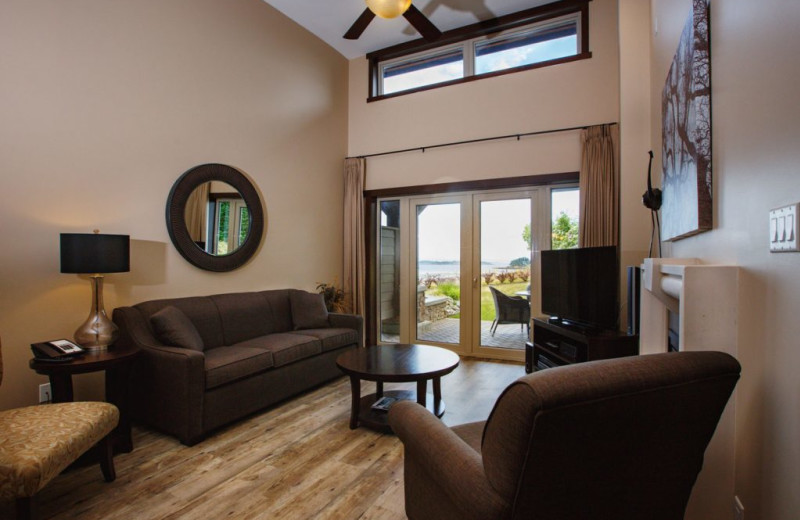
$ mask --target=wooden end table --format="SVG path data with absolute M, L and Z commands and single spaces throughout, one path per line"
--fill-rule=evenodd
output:
M 387 421 L 387 412 L 372 409 L 372 404 L 382 397 L 386 396 L 401 400 L 414 400 L 440 418 L 445 412 L 445 404 L 441 397 L 441 377 L 453 371 L 459 364 L 460 359 L 458 355 L 446 349 L 432 346 L 409 344 L 371 346 L 351 350 L 340 355 L 336 362 L 338 367 L 350 377 L 352 398 L 351 405 L 350 428 L 354 429 L 361 425 L 387 433 L 393 433 Z M 417 382 L 416 397 L 413 392 L 400 390 L 384 392 L 383 386 L 385 382 Z M 361 397 L 361 379 L 376 382 L 376 393 Z M 431 401 L 427 397 L 427 380 L 433 380 L 433 395 Z
M 106 401 L 118 407 L 120 414 L 119 423 L 112 436 L 112 443 L 115 451 L 129 453 L 133 448 L 130 417 L 128 411 L 128 382 L 132 361 L 142 351 L 137 347 L 124 348 L 112 345 L 106 351 L 88 352 L 83 356 L 64 363 L 52 363 L 38 360 L 34 358 L 29 361 L 29 367 L 38 373 L 49 377 L 53 403 L 74 401 L 72 375 L 100 371 L 105 371 L 105 391 Z

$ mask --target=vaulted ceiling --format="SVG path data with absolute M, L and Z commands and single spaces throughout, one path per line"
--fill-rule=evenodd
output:
M 379 18 L 373 20 L 357 41 L 343 39 L 344 34 L 366 7 L 364 0 L 264 0 L 268 3 L 330 45 L 348 59 L 359 57 L 376 50 L 419 38 L 419 34 L 413 29 L 403 17 L 388 20 Z M 550 3 L 558 0 L 414 0 L 414 5 L 420 10 L 443 32 L 493 18 Z

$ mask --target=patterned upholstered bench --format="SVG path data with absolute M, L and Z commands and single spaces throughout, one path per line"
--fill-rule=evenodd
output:
M 63 470 L 95 445 L 99 446 L 101 452 L 100 463 L 105 480 L 110 482 L 115 479 L 111 445 L 108 435 L 119 423 L 119 411 L 115 406 L 104 402 L 75 402 L 32 406 L 0 411 L 0 500 L 16 499 L 18 519 L 26 519 L 35 517 L 34 496 Z M 2 352 L 0 346 L 0 383 L 2 380 Z

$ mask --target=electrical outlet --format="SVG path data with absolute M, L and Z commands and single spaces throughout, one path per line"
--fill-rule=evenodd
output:
M 734 496 L 734 520 L 744 520 L 744 508 L 738 496 Z
M 39 403 L 48 403 L 52 401 L 51 385 L 48 383 L 39 385 Z

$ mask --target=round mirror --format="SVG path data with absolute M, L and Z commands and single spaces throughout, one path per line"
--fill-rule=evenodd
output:
M 263 212 L 260 197 L 251 182 L 239 171 L 229 166 L 218 164 L 204 164 L 191 169 L 182 175 L 174 185 L 168 198 L 166 219 L 170 237 L 177 250 L 192 264 L 203 269 L 220 272 L 236 269 L 248 261 L 258 249 L 263 232 Z

